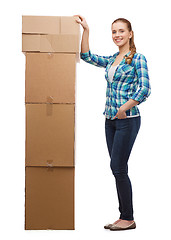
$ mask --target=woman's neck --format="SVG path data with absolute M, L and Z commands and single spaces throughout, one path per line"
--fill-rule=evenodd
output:
M 126 44 L 123 46 L 119 47 L 119 55 L 123 56 L 127 54 L 130 50 L 129 51 L 129 46 L 130 45 Z

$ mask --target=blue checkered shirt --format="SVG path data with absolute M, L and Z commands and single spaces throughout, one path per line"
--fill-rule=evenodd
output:
M 84 53 L 80 53 L 81 59 L 88 63 L 98 67 L 105 67 L 105 78 L 107 82 L 106 94 L 106 98 L 105 109 L 103 113 L 108 119 L 113 119 L 120 107 L 130 99 L 134 99 L 134 100 L 138 101 L 138 104 L 125 112 L 127 116 L 140 115 L 140 112 L 137 105 L 143 102 L 147 99 L 151 92 L 151 88 L 149 80 L 149 76 L 148 72 L 147 61 L 144 55 L 139 53 L 135 53 L 133 58 L 131 64 L 127 64 L 124 57 L 117 67 L 113 77 L 113 81 L 110 82 L 108 74 L 109 69 L 114 62 L 119 52 L 117 52 L 113 55 L 107 56 L 101 56 L 94 54 L 89 51 Z M 129 52 L 124 56 L 128 56 L 130 54 L 130 50 Z

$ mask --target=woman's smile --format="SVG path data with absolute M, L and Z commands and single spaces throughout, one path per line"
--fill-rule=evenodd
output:
M 122 41 L 124 39 L 115 39 L 115 40 L 117 43 Z

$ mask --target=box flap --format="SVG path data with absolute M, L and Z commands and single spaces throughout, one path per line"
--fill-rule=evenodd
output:
M 69 34 L 51 35 L 52 34 L 46 35 L 40 35 L 26 34 L 22 34 L 22 50 L 23 52 L 27 52 L 31 51 L 32 52 L 36 51 L 41 52 L 51 52 L 74 53 L 78 53 L 79 51 L 79 40 L 77 35 Z
M 81 36 L 80 35 L 80 27 L 78 23 L 76 22 L 74 17 L 72 16 L 22 16 L 22 33 L 33 34 L 72 34 Z
M 22 33 L 45 34 L 59 34 L 60 32 L 60 17 L 58 16 L 22 16 Z
M 26 34 L 22 34 L 22 52 L 33 51 L 40 52 L 40 35 L 34 35 Z

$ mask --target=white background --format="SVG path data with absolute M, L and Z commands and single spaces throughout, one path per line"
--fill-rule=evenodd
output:
M 58 239 L 62 240 L 69 239 L 94 239 L 100 237 L 104 239 L 153 239 L 169 234 L 171 209 L 170 208 L 171 197 L 170 193 L 170 136 L 171 132 L 170 121 L 170 68 L 171 64 L 170 55 L 170 10 L 169 1 L 132 1 L 96 1 L 65 0 L 59 1 L 38 1 L 34 0 L 24 1 L 6 1 L 0 11 L 1 40 L 0 59 L 0 103 L 1 109 L 0 136 L 0 157 L 1 161 L 0 186 L 0 235 L 4 234 L 3 239 L 9 239 L 13 237 L 25 239 Z M 138 52 L 144 54 L 148 63 L 152 92 L 148 100 L 139 106 L 142 120 L 141 127 L 131 154 L 129 162 L 129 175 L 131 179 L 133 188 L 134 214 L 138 229 L 122 232 L 113 232 L 102 228 L 106 223 L 115 221 L 119 218 L 118 204 L 115 186 L 115 181 L 109 166 L 110 161 L 105 138 L 104 123 L 104 114 L 106 82 L 104 77 L 105 69 L 93 66 L 81 60 L 77 67 L 76 98 L 76 164 L 75 187 L 75 230 L 43 231 L 24 231 L 24 199 L 25 175 L 25 57 L 21 50 L 22 15 L 72 16 L 76 14 L 82 14 L 86 19 L 90 29 L 90 48 L 92 52 L 101 55 L 110 55 L 119 50 L 114 44 L 111 37 L 111 24 L 117 17 L 123 17 L 130 20 L 135 36 L 135 44 Z

